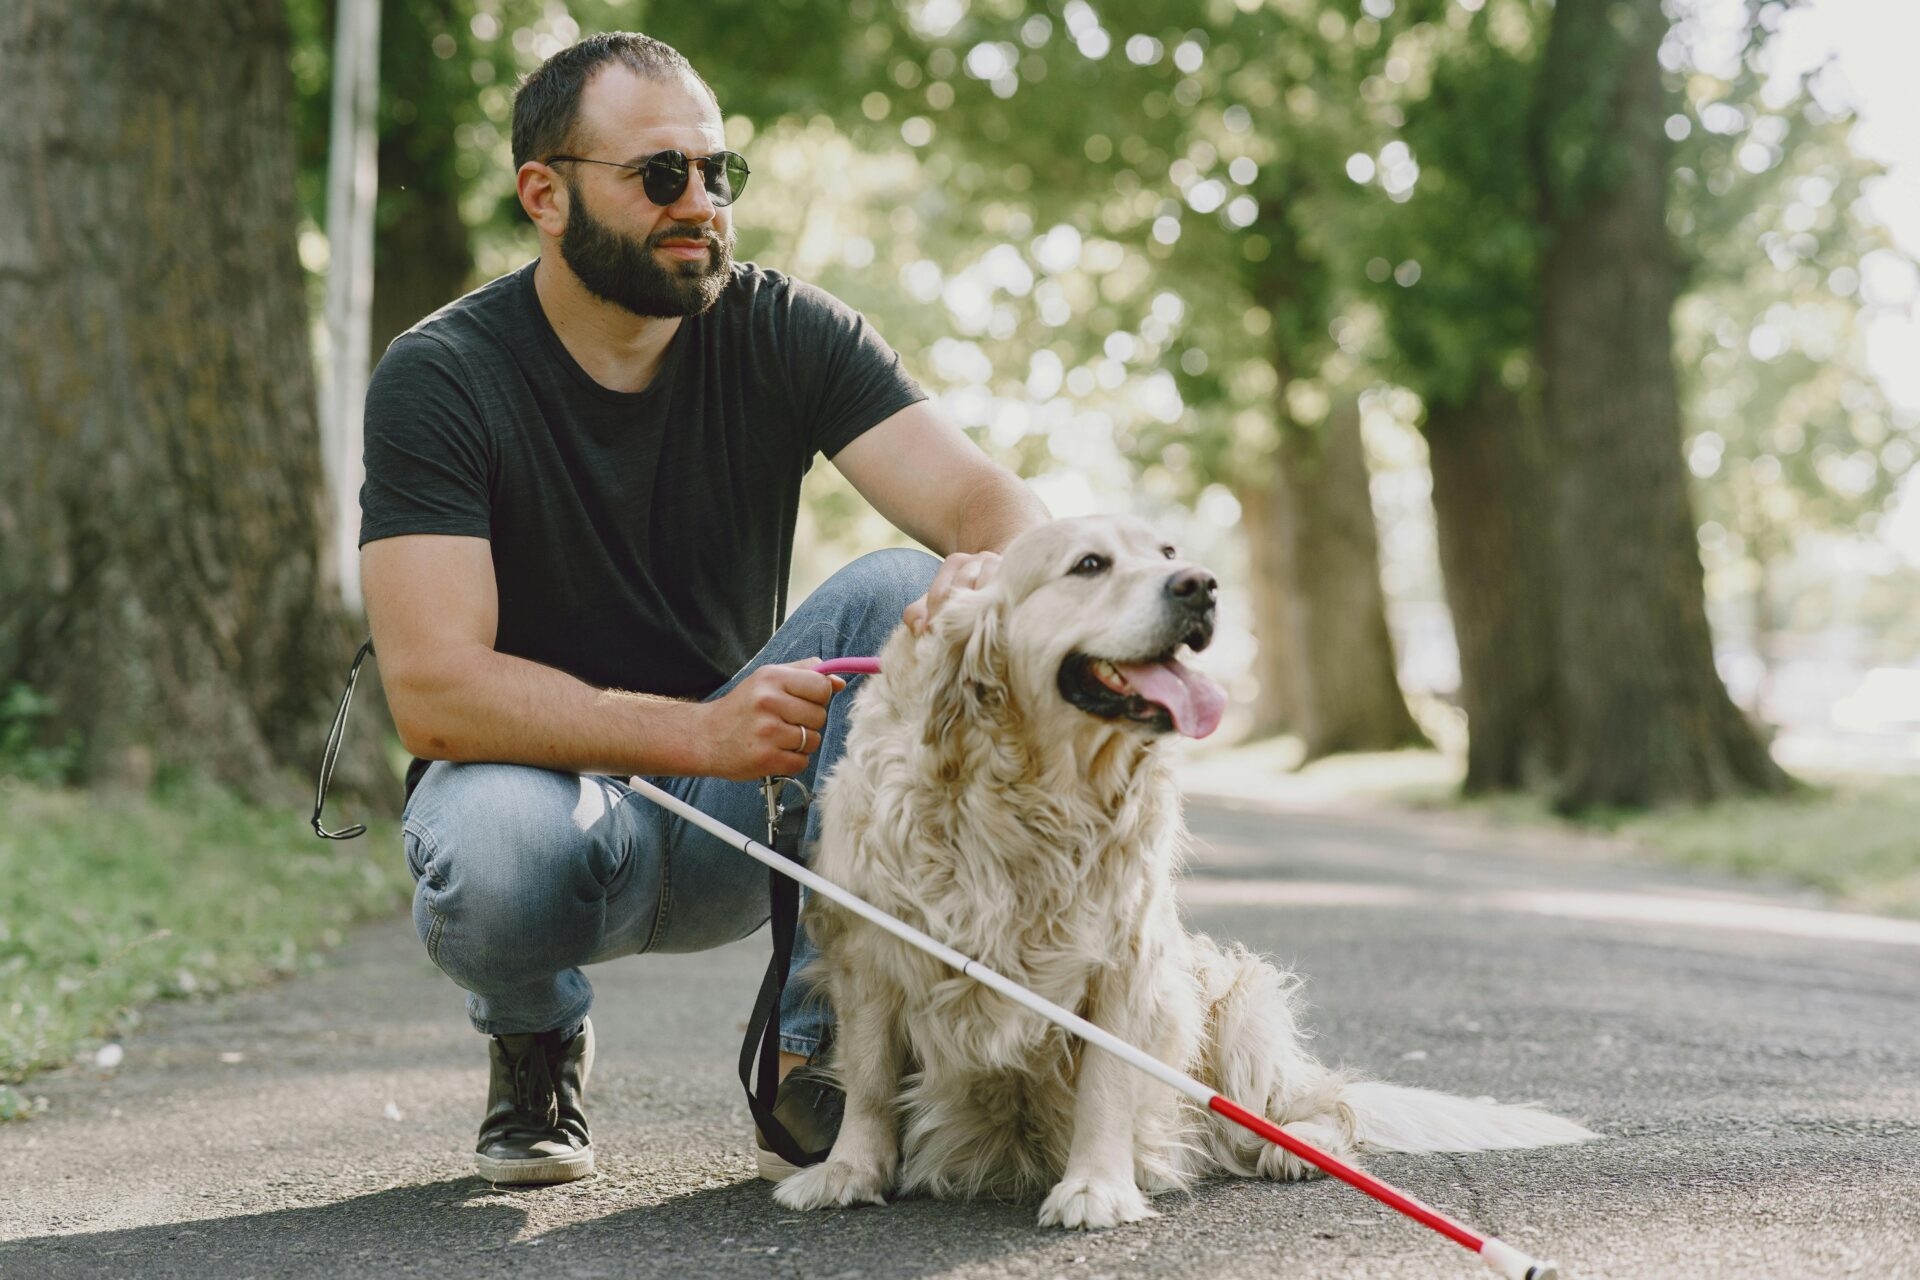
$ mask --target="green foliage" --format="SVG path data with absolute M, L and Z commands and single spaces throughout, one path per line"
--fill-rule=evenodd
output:
M 590 0 L 388 0 L 383 9 L 382 165 L 381 228 L 390 229 L 451 197 L 470 233 L 475 282 L 524 262 L 536 245 L 516 205 L 509 149 L 511 86 L 551 52 L 583 34 L 641 28 L 678 46 L 713 84 L 757 176 L 736 217 L 742 255 L 817 282 L 866 312 L 965 428 L 1023 472 L 1133 467 L 1143 501 L 1189 503 L 1206 484 L 1250 478 L 1263 464 L 1281 424 L 1312 428 L 1338 399 L 1395 382 L 1429 403 L 1466 400 L 1491 378 L 1519 391 L 1532 386 L 1537 268 L 1549 212 L 1565 215 L 1613 172 L 1597 87 L 1628 42 L 1622 23 L 1654 20 L 1647 2 L 1577 7 L 1596 24 L 1562 43 L 1564 66 L 1542 67 L 1556 5 L 1537 0 L 1109 0 L 848 1 L 728 0 L 678 7 Z M 1807 529 L 1869 530 L 1920 443 L 1865 373 L 1859 342 L 1861 257 L 1886 245 L 1855 199 L 1872 172 L 1846 150 L 1846 120 L 1825 118 L 1803 93 L 1784 104 L 1764 101 L 1761 51 L 1785 5 L 1752 8 L 1745 54 L 1728 79 L 1688 66 L 1685 22 L 1668 42 L 1676 117 L 1670 223 L 1689 286 L 1676 322 L 1677 361 L 1706 520 L 1706 556 L 1736 588 Z M 303 127 L 303 187 L 316 220 L 324 170 L 330 5 L 293 0 Z M 850 527 L 853 506 L 827 504 L 823 526 Z M 1557 77 L 1552 119 L 1540 113 L 1543 77 Z
M 1676 311 L 1676 357 L 1689 431 L 1688 450 L 1703 508 L 1702 548 L 1707 564 L 1731 590 L 1749 592 L 1809 532 L 1870 533 L 1920 450 L 1920 421 L 1893 409 L 1865 364 L 1862 283 L 1869 255 L 1897 256 L 1886 230 L 1871 223 L 1861 196 L 1880 170 L 1849 150 L 1850 116 L 1830 114 L 1804 87 L 1769 97 L 1751 54 L 1731 81 L 1701 74 L 1689 78 L 1684 111 L 1669 124 L 1687 134 L 1677 151 L 1670 220 L 1676 240 L 1690 252 L 1692 288 Z M 1762 621 L 1769 629 L 1789 622 L 1785 615 Z
M 122 1033 L 137 1024 L 146 1002 L 212 993 L 307 969 L 350 923 L 404 903 L 409 882 L 392 823 L 374 826 L 367 837 L 353 842 L 317 842 L 293 814 L 255 809 L 212 786 L 180 784 L 169 795 L 135 799 L 102 797 L 0 780 L 0 1081 L 18 1082 L 37 1069 L 66 1062 L 90 1039 Z M 15 1098 L 0 1088 L 0 1109 Z
M 80 737 L 74 730 L 61 731 L 55 703 L 23 684 L 13 683 L 0 692 L 0 778 L 13 778 L 51 786 L 70 779 L 80 759 Z
M 1920 784 L 1909 778 L 1837 777 L 1784 800 L 1731 800 L 1691 810 L 1633 816 L 1614 824 L 1619 834 L 1659 849 L 1681 862 L 1752 875 L 1782 876 L 1820 889 L 1840 899 L 1874 909 L 1920 916 L 1920 851 L 1911 834 L 1920 828 Z
M 1764 48 L 1786 6 L 1757 7 L 1729 73 L 1692 68 L 1669 74 L 1675 109 L 1665 128 L 1675 143 L 1668 218 L 1675 251 L 1688 273 L 1674 334 L 1690 460 L 1697 478 L 1704 556 L 1722 591 L 1755 591 L 1763 571 L 1811 531 L 1870 532 L 1920 450 L 1920 424 L 1893 411 L 1865 365 L 1860 323 L 1865 258 L 1892 251 L 1885 229 L 1871 225 L 1860 197 L 1877 170 L 1849 150 L 1850 117 L 1823 109 L 1804 87 L 1768 83 Z M 1409 200 L 1361 207 L 1354 244 L 1369 256 L 1342 269 L 1370 280 L 1385 342 L 1372 350 L 1383 372 L 1432 403 L 1465 402 L 1488 379 L 1521 391 L 1531 382 L 1538 259 L 1546 232 L 1543 180 L 1563 216 L 1610 174 L 1606 140 L 1590 136 L 1598 108 L 1589 95 L 1569 92 L 1556 124 L 1526 111 L 1539 78 L 1563 72 L 1586 84 L 1623 35 L 1610 21 L 1571 42 L 1566 69 L 1540 63 L 1548 23 L 1598 10 L 1555 10 L 1524 0 L 1492 0 L 1470 21 L 1432 22 L 1388 102 L 1405 120 L 1396 133 L 1419 163 L 1419 184 Z M 1684 54 L 1691 38 L 1683 25 L 1671 45 Z
M 495 275 L 528 257 L 511 162 L 511 101 L 515 84 L 550 54 L 591 31 L 638 25 L 646 15 L 644 6 L 580 0 L 567 5 L 535 0 L 382 0 L 379 129 L 383 180 L 376 207 L 376 268 L 387 260 L 384 232 L 442 202 L 453 201 L 477 241 L 475 263 L 480 279 Z M 295 35 L 294 70 L 300 193 L 311 227 L 324 228 L 333 67 L 333 6 L 323 0 L 288 0 Z
M 1332 268 L 1353 189 L 1342 169 L 1347 154 L 1364 147 L 1378 124 L 1359 86 L 1381 68 L 1391 43 L 1386 25 L 1350 5 L 1189 3 L 1001 3 L 967 6 L 854 6 L 886 30 L 860 43 L 884 72 L 875 89 L 841 94 L 836 123 L 867 151 L 912 152 L 932 195 L 912 199 L 913 231 L 927 255 L 908 282 L 918 304 L 944 300 L 952 335 L 934 360 L 932 386 L 950 390 L 961 422 L 1017 446 L 1030 465 L 1074 464 L 1090 445 L 1138 460 L 1148 497 L 1191 499 L 1197 486 L 1237 472 L 1266 455 L 1276 415 L 1313 426 L 1353 372 L 1329 332 L 1345 290 Z M 889 333 L 901 307 L 875 310 Z
M 1846 905 L 1920 917 L 1920 849 L 1911 836 L 1920 826 L 1920 779 L 1836 774 L 1785 796 L 1726 800 L 1702 806 L 1640 812 L 1594 811 L 1564 822 L 1570 826 L 1620 837 L 1667 861 L 1747 876 L 1782 879 L 1817 889 Z M 1469 802 L 1469 807 L 1505 823 L 1558 824 L 1542 800 L 1526 797 L 1504 797 L 1497 800 Z
M 1545 237 L 1527 106 L 1533 95 L 1544 17 L 1531 3 L 1495 0 L 1478 13 L 1433 23 L 1416 47 L 1423 73 L 1404 75 L 1389 104 L 1402 123 L 1395 134 L 1418 167 L 1418 183 L 1403 201 L 1373 199 L 1362 206 L 1348 271 L 1382 319 L 1381 371 L 1431 403 L 1467 404 L 1488 381 L 1520 390 L 1532 377 L 1532 349 L 1537 326 L 1537 271 Z

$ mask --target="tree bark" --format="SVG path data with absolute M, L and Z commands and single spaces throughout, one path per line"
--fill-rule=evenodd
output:
M 1463 789 L 1468 794 L 1549 788 L 1562 758 L 1556 669 L 1558 589 L 1554 548 L 1551 471 L 1536 406 L 1497 384 L 1487 383 L 1464 405 L 1430 404 L 1426 426 L 1440 563 L 1460 656 L 1460 702 L 1468 723 L 1468 757 Z
M 1341 401 L 1317 432 L 1283 421 L 1273 477 L 1266 489 L 1243 488 L 1243 512 L 1250 516 L 1249 537 L 1264 546 L 1254 554 L 1256 566 L 1265 558 L 1274 576 L 1261 572 L 1255 590 L 1277 593 L 1279 600 L 1256 606 L 1256 616 L 1285 628 L 1259 637 L 1259 677 L 1263 688 L 1277 686 L 1288 729 L 1301 738 L 1307 761 L 1342 752 L 1384 750 L 1427 744 L 1400 691 L 1378 569 L 1378 543 L 1356 402 Z
M 12 123 L 0 140 L 0 334 L 0 638 L 0 683 L 20 681 L 51 697 L 84 744 L 85 781 L 138 786 L 162 770 L 197 771 L 266 801 L 296 799 L 315 765 L 359 628 L 345 615 L 324 549 L 326 524 L 306 302 L 294 244 L 296 222 L 288 27 L 280 0 L 106 0 L 88 5 L 23 0 L 0 10 L 0 103 Z M 340 763 L 342 785 L 397 795 L 378 732 L 360 722 Z
M 1556 543 L 1562 591 L 1559 647 L 1568 753 L 1558 801 L 1564 809 L 1703 801 L 1740 792 L 1782 790 L 1789 783 L 1729 697 L 1716 672 L 1704 603 L 1703 576 L 1681 452 L 1681 424 L 1669 326 L 1681 269 L 1664 227 L 1669 147 L 1662 128 L 1671 108 L 1655 55 L 1667 27 L 1660 0 L 1560 0 L 1543 60 L 1535 151 L 1549 236 L 1542 272 L 1541 345 L 1547 416 L 1558 466 Z

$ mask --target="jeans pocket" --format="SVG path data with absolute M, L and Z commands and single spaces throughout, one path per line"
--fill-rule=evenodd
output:
M 435 864 L 435 851 L 431 841 L 423 832 L 408 824 L 402 830 L 404 850 L 409 870 L 418 888 L 423 886 L 426 892 L 416 894 L 415 914 L 430 960 L 437 964 L 439 960 L 439 946 L 446 918 L 435 907 L 435 894 L 446 885 Z M 427 918 L 423 921 L 419 918 L 423 907 Z
M 410 873 L 416 884 L 424 879 L 430 888 L 438 889 L 444 886 L 443 878 L 439 875 L 435 866 L 435 851 L 432 841 L 420 830 L 411 824 L 407 824 L 402 831 L 404 851 Z

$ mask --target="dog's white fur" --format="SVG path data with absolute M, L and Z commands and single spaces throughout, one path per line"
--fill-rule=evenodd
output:
M 947 600 L 925 636 L 898 630 L 854 703 L 847 752 L 823 792 L 823 834 L 812 865 L 833 882 L 1173 1065 L 1327 1152 L 1488 1150 L 1581 1141 L 1596 1136 L 1547 1112 L 1350 1079 L 1305 1053 L 1295 1011 L 1296 978 L 1237 945 L 1224 947 L 1181 926 L 1173 882 L 1187 845 L 1179 795 L 1152 726 L 1100 718 L 1067 702 L 1056 681 L 1069 653 L 1134 659 L 1166 648 L 1169 575 L 1187 566 L 1144 523 L 1120 518 L 1055 521 L 1015 540 L 989 585 Z M 889 1192 L 1013 1198 L 1045 1194 L 1040 1223 L 1097 1229 L 1154 1216 L 1147 1198 L 1212 1173 L 1294 1179 L 1317 1172 L 1286 1152 L 1212 1116 L 1169 1089 L 816 895 L 806 918 L 839 1025 L 832 1066 L 847 1092 L 846 1116 L 828 1161 L 792 1176 L 774 1191 L 780 1204 L 797 1209 L 884 1202 Z M 1108 559 L 1103 572 L 1073 572 L 1089 553 Z

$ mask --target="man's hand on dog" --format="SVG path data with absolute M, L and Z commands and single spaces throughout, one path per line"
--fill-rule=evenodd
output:
M 935 613 L 955 590 L 976 590 L 986 586 L 1000 566 L 1001 557 L 998 552 L 987 551 L 975 553 L 956 553 L 945 558 L 925 596 L 908 605 L 903 614 L 903 622 L 914 635 L 926 634 Z
M 704 736 L 709 757 L 701 773 L 737 781 L 750 781 L 770 776 L 798 774 L 808 766 L 811 755 L 819 749 L 830 697 L 846 687 L 846 679 L 813 671 L 823 660 L 811 658 L 791 663 L 766 665 L 755 670 L 724 696 L 701 706 L 707 717 Z

